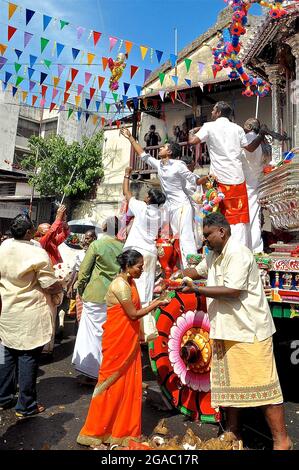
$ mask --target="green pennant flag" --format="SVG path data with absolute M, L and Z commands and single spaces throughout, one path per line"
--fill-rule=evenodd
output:
M 65 26 L 69 25 L 69 22 L 62 20 L 60 20 L 60 25 L 61 31 Z
M 69 108 L 68 113 L 68 115 L 67 119 L 69 119 L 72 114 L 74 110 L 71 108 Z
M 105 108 L 106 106 L 107 113 L 109 113 L 110 107 L 110 103 L 105 103 Z
M 163 85 L 163 84 L 165 77 L 165 73 L 159 73 L 159 77 L 161 85 Z
M 41 37 L 41 52 L 42 54 L 44 50 L 47 45 L 48 45 L 49 41 L 48 39 L 44 38 Z
M 52 63 L 53 62 L 47 59 L 44 59 L 44 63 L 48 68 L 49 70 L 50 68 L 50 67 Z
M 116 93 L 112 93 L 113 97 L 115 102 L 117 102 L 118 96 L 118 94 Z
M 188 58 L 186 58 L 185 61 L 186 69 L 188 74 L 192 61 L 192 60 Z
M 15 87 L 16 86 L 17 87 L 21 84 L 24 79 L 24 77 L 17 76 L 16 83 Z
M 16 73 L 18 73 L 20 69 L 22 66 L 23 65 L 15 62 L 14 64 Z

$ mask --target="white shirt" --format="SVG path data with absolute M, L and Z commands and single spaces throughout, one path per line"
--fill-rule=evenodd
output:
M 259 181 L 263 173 L 263 154 L 262 147 L 260 144 L 254 152 L 249 152 L 244 149 L 244 157 L 242 161 L 244 176 L 245 176 L 246 184 L 251 187 L 256 188 L 258 187 Z M 252 131 L 246 134 L 246 138 L 249 146 L 254 140 L 258 136 L 255 132 Z
M 154 254 L 157 254 L 156 244 L 156 240 L 160 226 L 161 228 L 161 212 L 159 208 L 154 205 L 148 205 L 143 201 L 137 200 L 132 196 L 129 202 L 129 212 L 135 217 L 127 239 L 124 246 L 124 250 L 131 248 L 137 249 L 141 248 Z
M 244 182 L 244 175 L 242 167 L 243 152 L 242 148 L 248 145 L 244 130 L 236 124 L 231 122 L 226 118 L 220 116 L 216 121 L 205 123 L 199 131 L 195 134 L 201 141 L 207 144 L 211 162 L 210 169 L 211 174 L 216 176 L 220 183 L 232 185 L 240 184 Z
M 167 199 L 167 202 L 171 208 L 180 207 L 190 202 L 186 188 L 186 183 L 188 180 L 190 184 L 196 185 L 196 181 L 198 176 L 189 171 L 185 163 L 179 160 L 171 159 L 165 164 L 146 153 L 141 154 L 142 160 L 153 168 L 157 170 L 158 175 L 161 185 L 161 187 L 165 194 Z
M 217 339 L 253 343 L 256 336 L 258 341 L 262 341 L 273 335 L 275 331 L 275 327 L 266 297 L 264 291 L 256 262 L 252 253 L 249 249 L 230 238 L 219 256 L 210 251 L 207 256 L 202 262 L 197 265 L 196 269 L 200 276 L 207 277 L 207 286 L 223 286 L 234 289 L 240 290 L 242 294 L 237 298 L 219 298 L 217 299 L 207 298 L 208 304 L 208 311 L 210 322 L 210 338 Z

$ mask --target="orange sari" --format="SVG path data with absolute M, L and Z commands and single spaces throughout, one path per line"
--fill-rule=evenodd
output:
M 103 327 L 104 332 L 102 345 L 103 353 L 103 360 L 100 368 L 98 382 L 94 391 L 86 421 L 77 439 L 78 443 L 84 445 L 98 445 L 102 443 L 113 443 L 127 445 L 131 439 L 138 439 L 141 435 L 142 382 L 141 353 L 140 349 L 139 336 L 140 325 L 138 320 L 131 320 L 127 315 L 119 303 L 107 308 L 107 320 Z M 131 286 L 131 298 L 137 310 L 141 308 L 138 292 L 134 281 Z

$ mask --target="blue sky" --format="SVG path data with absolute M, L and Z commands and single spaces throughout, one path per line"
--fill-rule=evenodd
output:
M 57 75 L 57 63 L 72 65 L 80 70 L 75 83 L 84 83 L 83 72 L 88 71 L 94 74 L 109 76 L 109 72 L 103 73 L 101 62 L 102 56 L 115 58 L 121 44 L 118 42 L 110 54 L 109 49 L 109 35 L 131 41 L 135 44 L 129 57 L 127 67 L 121 81 L 127 81 L 132 83 L 128 95 L 136 95 L 135 85 L 142 85 L 144 80 L 144 68 L 153 70 L 159 66 L 155 52 L 151 60 L 150 48 L 142 62 L 139 46 L 144 45 L 164 52 L 161 63 L 169 58 L 169 54 L 174 53 L 174 28 L 178 28 L 178 49 L 181 49 L 209 28 L 216 20 L 219 13 L 227 4 L 222 0 L 39 0 L 13 0 L 13 3 L 23 7 L 23 12 L 19 7 L 9 23 L 18 29 L 9 44 L 6 56 L 10 61 L 5 68 L 14 74 L 11 80 L 12 84 L 15 78 L 14 63 L 17 59 L 14 50 L 16 48 L 24 51 L 19 61 L 25 68 L 21 69 L 20 74 L 26 77 L 26 65 L 29 61 L 29 53 L 39 56 L 40 42 L 40 36 L 46 37 L 51 41 L 45 50 L 41 58 L 51 60 L 53 64 L 49 71 L 43 64 L 37 64 L 33 80 L 38 80 L 40 70 L 48 74 L 48 79 L 45 83 L 51 83 L 53 75 Z M 89 67 L 79 62 L 79 58 L 74 64 L 72 59 L 71 46 L 97 54 L 95 61 L 98 65 Z M 7 4 L 6 0 L 0 0 L 0 42 L 7 44 Z M 59 22 L 52 21 L 44 33 L 42 26 L 42 13 L 71 23 L 61 31 L 59 27 Z M 103 34 L 95 49 L 92 39 L 88 40 L 89 30 L 99 31 Z M 23 39 L 24 31 L 32 32 L 35 36 L 24 50 Z M 34 9 L 36 13 L 28 25 L 25 24 L 25 8 Z M 67 45 L 58 60 L 56 56 L 54 41 Z M 78 42 L 75 26 L 81 26 L 86 28 L 86 32 Z M 141 67 L 135 76 L 130 81 L 129 71 L 132 64 Z M 260 7 L 252 7 L 252 13 L 260 11 Z M 108 90 L 107 77 L 103 89 Z M 122 84 L 119 90 L 120 95 L 124 93 Z M 3 78 L 3 68 L 0 77 Z M 26 88 L 24 80 L 22 87 Z M 69 77 L 61 76 L 65 80 Z

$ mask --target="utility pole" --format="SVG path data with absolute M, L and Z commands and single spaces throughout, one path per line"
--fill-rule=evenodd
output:
M 34 192 L 34 183 L 32 186 L 30 199 L 29 210 L 29 216 L 31 219 L 33 206 Z M 39 154 L 39 146 L 37 146 L 36 152 L 35 163 L 34 171 L 34 175 L 35 177 L 37 173 L 37 169 Z M 39 139 L 41 136 L 41 128 L 43 117 L 43 113 L 44 109 L 43 106 L 40 110 L 39 132 Z

